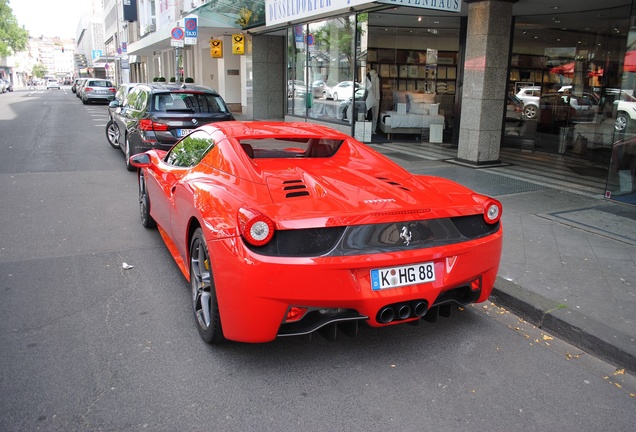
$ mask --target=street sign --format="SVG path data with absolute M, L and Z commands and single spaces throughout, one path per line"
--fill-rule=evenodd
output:
M 177 40 L 181 40 L 183 39 L 185 35 L 183 29 L 179 28 L 180 27 L 176 27 L 172 29 L 171 33 L 172 39 Z
M 185 37 L 192 37 L 194 38 L 198 37 L 198 32 L 197 19 L 195 18 L 185 18 Z
M 183 39 L 185 35 L 183 29 L 179 28 L 180 27 L 176 27 L 172 29 L 171 34 L 172 39 L 171 40 L 171 46 L 176 47 L 184 47 L 185 44 Z
M 198 31 L 197 18 L 193 17 L 184 19 L 185 31 L 185 45 L 194 45 L 197 43 Z

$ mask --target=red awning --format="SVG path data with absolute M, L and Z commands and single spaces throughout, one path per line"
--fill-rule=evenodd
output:
M 571 62 L 565 64 L 554 67 L 550 69 L 550 73 L 564 75 L 572 75 L 574 74 L 575 66 L 575 62 Z
M 624 59 L 623 71 L 626 72 L 636 72 L 636 50 L 634 51 L 630 51 L 626 52 Z

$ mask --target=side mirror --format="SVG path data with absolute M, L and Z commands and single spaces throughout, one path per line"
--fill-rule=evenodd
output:
M 119 108 L 120 106 L 120 104 L 118 100 L 114 100 L 110 102 L 109 103 L 109 107 L 112 108 Z
M 144 153 L 140 153 L 134 155 L 130 157 L 130 164 L 138 168 L 142 168 L 149 167 L 151 164 L 150 156 L 148 154 Z

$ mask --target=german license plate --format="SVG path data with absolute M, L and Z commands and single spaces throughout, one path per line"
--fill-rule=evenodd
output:
M 431 282 L 435 281 L 435 270 L 433 261 L 424 263 L 416 264 L 405 266 L 384 268 L 380 269 L 373 269 L 370 273 L 372 290 L 380 290 L 418 284 Z
M 186 136 L 192 132 L 192 129 L 177 129 L 177 135 L 178 137 L 182 137 Z

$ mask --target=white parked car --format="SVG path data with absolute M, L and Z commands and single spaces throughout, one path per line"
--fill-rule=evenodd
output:
M 518 99 L 522 101 L 524 105 L 524 114 L 527 119 L 534 119 L 537 117 L 539 109 L 539 104 L 541 93 L 541 87 L 537 86 L 531 86 L 520 89 L 516 95 Z
M 615 128 L 616 132 L 625 132 L 630 123 L 636 121 L 636 97 L 624 91 L 621 91 L 619 100 L 614 102 L 616 111 Z
M 60 89 L 60 85 L 58 81 L 54 79 L 47 79 L 46 84 L 46 88 L 49 89 L 53 88 Z
M 354 81 L 342 81 L 332 88 L 331 91 L 332 97 L 334 101 L 342 100 L 346 101 L 353 98 L 354 92 Z M 360 88 L 360 84 L 355 83 L 355 88 L 356 90 Z

